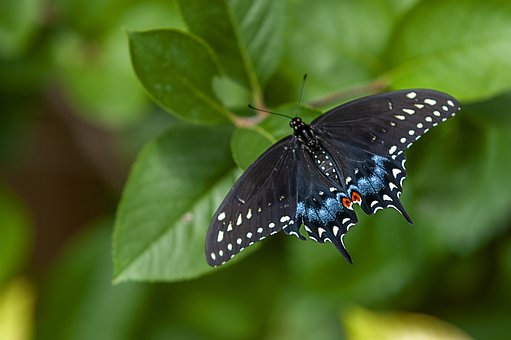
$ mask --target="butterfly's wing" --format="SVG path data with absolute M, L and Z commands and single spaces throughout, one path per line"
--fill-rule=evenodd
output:
M 296 214 L 298 226 L 303 224 L 310 238 L 318 242 L 323 243 L 329 240 L 350 263 L 351 259 L 343 243 L 343 238 L 350 227 L 358 222 L 355 212 L 351 208 L 349 209 L 342 204 L 342 198 L 347 196 L 342 191 L 337 182 L 331 178 L 325 177 L 314 163 L 311 154 L 301 147 L 297 154 L 298 165 L 297 174 L 298 201 Z
M 391 207 L 395 208 L 403 214 L 407 220 L 411 222 L 399 199 L 406 173 L 404 151 L 432 127 L 452 116 L 459 110 L 459 103 L 452 97 L 439 91 L 420 89 L 413 89 L 386 93 L 365 97 L 334 108 L 316 119 L 311 124 L 324 146 L 331 154 L 340 169 L 342 184 L 350 198 L 354 191 L 361 195 L 361 206 L 366 213 L 371 214 L 382 208 Z
M 384 93 L 365 97 L 337 107 L 316 118 L 311 124 L 313 128 L 322 130 L 340 138 L 351 146 L 367 150 L 374 154 L 392 157 L 400 154 L 432 127 L 454 115 L 459 110 L 460 106 L 456 99 L 444 93 L 438 91 L 425 89 L 412 89 Z
M 265 152 L 242 174 L 215 213 L 208 229 L 206 241 L 206 256 L 208 263 L 212 266 L 220 265 L 248 246 L 285 228 L 287 232 L 297 229 L 295 216 L 297 196 L 296 189 L 296 140 L 291 136 L 283 139 L 271 147 Z

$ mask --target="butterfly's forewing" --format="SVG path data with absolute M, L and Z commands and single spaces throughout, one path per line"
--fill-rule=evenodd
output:
M 343 142 L 348 148 L 357 147 L 367 150 L 374 154 L 391 157 L 400 154 L 432 127 L 454 115 L 460 108 L 459 103 L 452 97 L 444 93 L 432 90 L 420 89 L 411 89 L 391 92 L 365 97 L 337 107 L 320 116 L 311 123 L 312 127 L 318 130 L 327 132 L 330 136 Z
M 296 196 L 296 173 L 297 165 L 295 149 L 296 141 L 290 136 L 280 141 L 265 152 L 242 174 L 217 210 L 209 227 L 206 240 L 206 256 L 208 263 L 212 266 L 220 265 L 251 244 L 260 240 L 285 228 L 297 229 L 301 225 L 295 226 Z
M 455 99 L 448 95 L 437 91 L 416 89 L 392 92 L 366 97 L 335 108 L 321 116 L 311 123 L 322 143 L 331 154 L 340 168 L 344 189 L 351 198 L 354 191 L 362 196 L 360 204 L 366 213 L 371 214 L 382 208 L 392 207 L 400 211 L 411 224 L 410 219 L 399 199 L 406 174 L 404 150 L 432 127 L 452 116 L 459 110 L 459 105 Z

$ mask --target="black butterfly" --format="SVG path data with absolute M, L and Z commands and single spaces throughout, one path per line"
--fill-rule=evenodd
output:
M 339 106 L 318 117 L 309 125 L 297 117 L 289 122 L 294 134 L 284 138 L 265 151 L 244 173 L 234 185 L 214 215 L 207 234 L 206 245 L 206 261 L 212 266 L 221 265 L 248 246 L 282 230 L 301 239 L 305 239 L 299 231 L 302 224 L 311 239 L 321 243 L 331 241 L 350 263 L 351 259 L 344 245 L 343 237 L 358 220 L 352 205 L 358 203 L 366 214 L 373 214 L 380 209 L 391 207 L 400 212 L 408 222 L 413 223 L 399 200 L 406 174 L 404 150 L 432 127 L 452 116 L 460 109 L 460 105 L 453 97 L 438 91 L 423 89 L 410 89 L 369 96 Z

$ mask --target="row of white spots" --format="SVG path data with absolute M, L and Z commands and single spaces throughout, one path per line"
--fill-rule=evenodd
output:
M 210 253 L 210 257 L 215 261 L 218 256 L 222 257 L 224 256 L 224 251 L 219 249 L 218 255 L 214 253 Z M 217 242 L 223 242 L 225 234 L 223 230 L 220 230 L 217 235 Z M 218 214 L 217 219 L 219 221 L 224 221 L 226 217 L 226 212 L 222 212 Z M 238 226 L 243 223 L 243 217 L 241 213 L 237 216 L 236 225 Z M 248 209 L 246 216 L 246 219 L 249 220 L 253 217 L 252 209 Z M 232 221 L 229 221 L 226 231 L 228 232 L 233 230 Z M 239 236 L 236 240 L 236 244 L 241 245 L 243 243 L 243 239 Z M 253 237 L 253 232 L 247 232 L 246 236 L 248 240 Z M 233 249 L 233 244 L 227 244 L 227 249 L 232 252 Z M 260 234 L 264 233 L 264 228 L 260 227 L 256 230 Z M 272 222 L 267 226 L 271 229 L 275 228 L 275 223 Z M 290 217 L 289 216 L 285 216 L 280 220 L 285 221 L 289 221 Z M 264 236 L 260 235 L 259 240 L 266 238 Z M 261 212 L 261 208 L 257 208 L 257 212 Z M 250 241 L 249 244 L 250 245 L 254 243 L 254 241 Z M 293 224 L 294 222 L 293 220 L 288 223 Z M 278 231 L 274 231 L 270 234 L 276 233 Z M 244 249 L 243 247 L 238 250 L 241 251 Z M 285 196 L 281 195 L 282 200 Z M 230 258 L 234 257 L 233 253 Z M 242 201 L 240 198 L 238 201 Z

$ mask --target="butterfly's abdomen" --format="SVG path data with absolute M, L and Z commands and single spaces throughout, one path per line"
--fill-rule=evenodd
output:
M 337 181 L 338 179 L 338 169 L 334 161 L 329 153 L 322 147 L 318 145 L 318 147 L 311 149 L 311 155 L 314 160 L 314 162 L 318 168 L 326 177 L 331 178 Z

